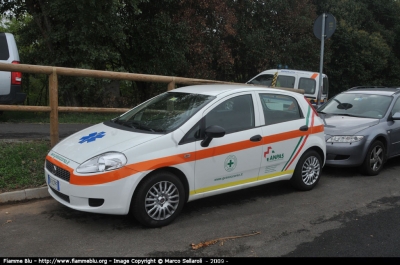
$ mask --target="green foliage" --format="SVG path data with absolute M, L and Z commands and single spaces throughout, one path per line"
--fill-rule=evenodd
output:
M 319 55 L 319 42 L 313 35 L 312 27 L 313 21 L 316 17 L 315 8 L 308 0 L 287 1 L 270 0 L 272 1 L 240 1 L 234 2 L 235 12 L 239 21 L 236 26 L 239 35 L 235 39 L 237 49 L 236 50 L 235 73 L 243 76 L 240 81 L 246 81 L 257 74 L 261 71 L 272 68 L 276 68 L 278 64 L 287 65 L 292 69 L 311 70 L 315 71 L 318 69 Z M 329 60 L 329 48 L 325 55 Z
M 366 0 L 343 0 L 339 1 L 331 0 L 324 0 L 322 1 L 315 1 L 320 12 L 328 12 L 334 14 L 337 20 L 337 29 L 331 39 L 331 49 L 332 55 L 331 60 L 326 63 L 325 70 L 330 79 L 330 85 L 332 89 L 330 95 L 336 94 L 353 86 L 362 85 L 377 85 L 398 86 L 400 82 L 399 71 L 400 47 L 397 40 L 400 40 L 400 18 L 397 16 L 400 11 L 400 2 L 393 0 L 378 1 Z
M 293 69 L 319 71 L 320 42 L 313 34 L 313 23 L 318 16 L 324 12 L 332 13 L 337 18 L 337 28 L 332 37 L 325 42 L 324 71 L 330 77 L 331 96 L 354 85 L 398 85 L 400 64 L 400 2 L 396 0 L 375 1 L 371 0 L 241 0 L 167 0 L 159 1 L 137 0 L 55 0 L 51 1 L 29 0 L 0 0 L 0 13 L 11 20 L 2 23 L 1 30 L 12 32 L 16 36 L 22 62 L 27 64 L 48 65 L 197 78 L 213 79 L 225 81 L 244 82 L 263 70 L 276 67 L 281 64 Z M 87 78 L 61 77 L 59 81 L 60 105 L 131 107 L 165 90 L 167 85 L 141 82 L 119 82 L 117 88 L 111 80 L 98 80 Z M 28 94 L 27 104 L 32 105 L 48 105 L 47 77 L 23 74 L 23 88 Z

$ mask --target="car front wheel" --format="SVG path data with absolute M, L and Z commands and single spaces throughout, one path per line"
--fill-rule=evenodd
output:
M 167 171 L 160 171 L 153 174 L 148 177 L 139 185 L 134 194 L 132 202 L 132 214 L 139 222 L 148 227 L 161 227 L 170 224 L 179 214 L 183 208 L 185 197 L 185 193 L 183 185 L 177 176 Z
M 361 168 L 364 173 L 365 174 L 370 176 L 377 175 L 379 174 L 382 169 L 385 159 L 385 151 L 386 153 L 385 147 L 381 141 L 374 141 L 369 148 Z
M 317 184 L 320 178 L 321 170 L 321 157 L 316 151 L 312 150 L 308 150 L 302 155 L 297 164 L 293 175 L 290 181 L 293 187 L 299 190 L 307 191 L 313 189 Z

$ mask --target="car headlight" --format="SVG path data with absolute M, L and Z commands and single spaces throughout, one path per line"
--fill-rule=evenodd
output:
M 338 142 L 347 143 L 351 143 L 360 141 L 365 137 L 363 136 L 333 136 L 328 139 L 327 140 L 326 142 L 334 143 Z
M 79 166 L 76 170 L 79 173 L 92 173 L 108 171 L 117 169 L 123 167 L 127 162 L 127 160 L 124 154 L 116 152 L 108 152 L 110 153 L 105 153 L 92 158 L 86 161 Z

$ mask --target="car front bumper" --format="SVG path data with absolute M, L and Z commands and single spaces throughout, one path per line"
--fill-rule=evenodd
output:
M 77 210 L 88 212 L 110 214 L 118 214 L 120 215 L 127 214 L 129 211 L 133 191 L 137 184 L 137 178 L 136 174 L 131 176 L 104 184 L 94 185 L 74 185 L 56 176 L 45 168 L 45 177 L 49 193 L 55 200 L 68 207 Z M 59 190 L 49 185 L 49 177 L 50 177 L 58 181 Z
M 361 140 L 361 141 L 353 143 L 326 143 L 326 153 L 327 151 L 326 160 L 326 166 L 347 167 L 352 167 L 359 166 L 363 163 L 367 149 L 369 145 L 369 142 L 365 140 Z

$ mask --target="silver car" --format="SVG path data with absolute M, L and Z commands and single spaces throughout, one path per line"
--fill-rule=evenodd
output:
M 359 166 L 363 173 L 367 175 L 377 175 L 382 169 L 383 165 L 387 159 L 400 155 L 400 89 L 381 87 L 355 87 L 335 96 L 317 110 L 325 125 L 326 155 L 326 166 L 349 167 L 355 167 Z

